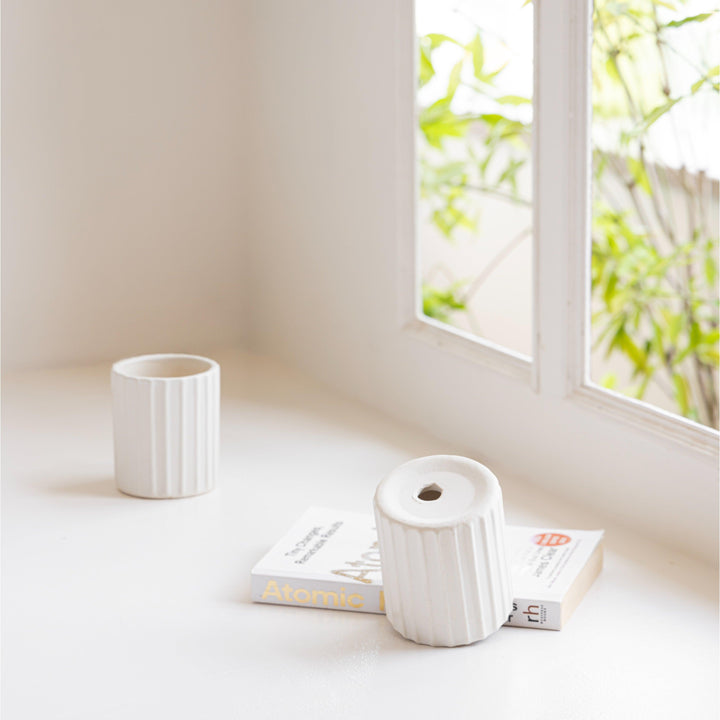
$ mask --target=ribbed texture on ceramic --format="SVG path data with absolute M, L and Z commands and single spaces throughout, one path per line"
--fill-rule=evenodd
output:
M 219 367 L 207 372 L 182 378 L 128 378 L 112 373 L 116 484 L 121 491 L 136 496 L 154 498 L 173 498 L 197 495 L 213 489 L 217 473 L 219 433 Z
M 468 644 L 488 637 L 505 623 L 512 609 L 513 598 L 505 549 L 504 522 L 501 494 L 481 516 L 467 517 L 448 527 L 411 527 L 390 518 L 376 502 L 375 513 L 381 554 L 386 613 L 393 627 L 405 637 L 419 643 L 437 646 L 454 646 Z

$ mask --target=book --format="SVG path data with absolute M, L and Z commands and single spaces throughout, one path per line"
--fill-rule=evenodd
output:
M 385 613 L 379 549 L 373 516 L 318 507 L 310 507 L 289 531 L 251 570 L 252 600 L 256 602 L 372 613 Z M 603 531 L 555 529 L 506 526 L 506 542 L 514 594 L 513 609 L 505 625 L 538 629 L 561 630 L 602 569 L 603 558 Z

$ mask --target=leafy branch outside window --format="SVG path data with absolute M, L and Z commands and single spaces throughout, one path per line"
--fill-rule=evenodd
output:
M 677 34 L 718 21 L 717 11 L 686 15 L 664 0 L 599 0 L 594 4 L 592 61 L 593 95 L 592 320 L 593 350 L 608 359 L 620 358 L 628 368 L 629 383 L 620 388 L 615 373 L 608 373 L 601 384 L 643 400 L 651 385 L 667 395 L 679 414 L 718 427 L 718 182 L 691 168 L 681 135 L 680 114 L 700 98 L 713 103 L 720 102 L 718 61 L 689 54 Z M 442 92 L 420 108 L 420 193 L 427 220 L 451 244 L 461 232 L 477 233 L 477 196 L 493 197 L 518 208 L 530 206 L 530 198 L 524 197 L 518 178 L 531 159 L 529 123 L 521 111 L 532 99 L 501 92 L 504 67 L 487 66 L 483 29 L 478 26 L 469 42 L 434 33 L 419 37 L 419 85 L 423 89 L 431 80 Z M 424 314 L 451 324 L 459 313 L 468 315 L 471 298 L 511 251 L 531 237 L 530 226 L 511 239 L 476 277 L 422 284 Z M 679 167 L 671 168 L 664 164 L 654 128 L 661 120 L 673 144 Z M 435 60 L 440 49 L 455 54 L 452 69 L 439 78 Z M 457 93 L 463 93 L 462 108 L 480 108 L 471 112 L 458 112 Z

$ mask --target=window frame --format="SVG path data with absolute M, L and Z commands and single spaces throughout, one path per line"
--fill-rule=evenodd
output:
M 532 145 L 533 167 L 533 356 L 529 357 L 422 315 L 417 241 L 418 199 L 416 168 L 417 110 L 415 86 L 417 56 L 414 17 L 415 0 L 411 0 L 413 59 L 403 58 L 403 43 L 398 43 L 396 67 L 399 73 L 412 69 L 412 208 L 398 206 L 398 232 L 400 251 L 400 320 L 404 333 L 529 386 L 535 393 L 561 399 L 674 444 L 679 449 L 718 458 L 719 432 L 675 414 L 595 385 L 590 379 L 589 362 L 590 292 L 590 229 L 592 156 L 590 131 L 592 118 L 591 97 L 592 0 L 534 1 L 534 79 Z M 399 92 L 397 147 L 407 147 L 401 97 Z M 407 182 L 407 161 L 400 154 L 398 184 Z M 551 155 L 553 162 L 544 162 L 544 158 Z

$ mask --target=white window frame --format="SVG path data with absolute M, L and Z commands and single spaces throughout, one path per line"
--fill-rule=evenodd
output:
M 401 235 L 413 245 L 405 250 L 413 256 L 412 288 L 403 283 L 405 331 L 531 385 L 537 393 L 550 392 L 656 434 L 676 443 L 717 457 L 718 431 L 656 407 L 598 386 L 590 381 L 588 336 L 591 283 L 590 277 L 591 147 L 590 55 L 592 39 L 592 2 L 565 0 L 551 3 L 535 0 L 534 46 L 533 197 L 533 353 L 532 358 L 422 315 L 418 289 L 420 285 L 416 231 Z M 568 123 L 557 122 L 564 107 Z M 556 319 L 565 316 L 564 329 Z M 553 162 L 543 162 L 550 154 Z
M 476 364 L 478 386 L 489 387 L 499 382 L 498 372 L 509 383 L 508 403 L 519 409 L 530 426 L 541 424 L 547 416 L 558 426 L 558 446 L 570 448 L 579 435 L 577 454 L 587 450 L 589 465 L 575 486 L 569 478 L 553 481 L 553 464 L 539 462 L 537 482 L 576 499 L 591 491 L 602 509 L 625 505 L 618 513 L 628 522 L 712 559 L 717 548 L 717 483 L 718 432 L 650 405 L 599 387 L 589 381 L 588 339 L 590 296 L 590 230 L 591 154 L 590 54 L 592 38 L 592 0 L 534 0 L 533 236 L 534 326 L 532 359 L 423 316 L 419 296 L 419 264 L 417 259 L 416 104 L 416 45 L 413 0 L 396 0 L 396 228 L 398 243 L 399 328 L 406 337 L 432 345 L 438 352 L 426 362 L 465 373 L 465 369 L 440 358 L 440 354 Z M 611 456 L 622 443 L 618 458 L 598 457 L 598 448 L 606 447 Z M 529 389 L 538 399 L 534 402 L 512 387 Z M 487 405 L 487 412 L 502 413 L 497 405 Z M 583 467 L 575 456 L 574 468 Z M 454 429 L 461 436 L 459 419 Z

